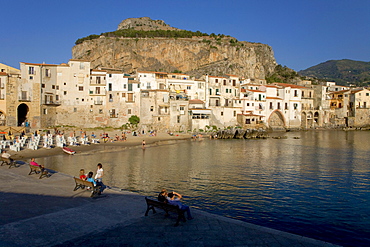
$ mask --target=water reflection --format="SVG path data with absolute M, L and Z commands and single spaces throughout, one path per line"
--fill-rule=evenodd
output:
M 106 175 L 105 180 L 107 184 L 146 195 L 154 195 L 163 188 L 177 191 L 184 195 L 186 202 L 196 208 L 266 226 L 349 246 L 369 244 L 370 229 L 368 209 L 370 205 L 369 186 L 369 146 L 370 132 L 315 131 L 283 133 L 288 139 L 246 140 L 222 140 L 182 141 L 173 145 L 166 143 L 150 146 L 144 150 L 140 148 L 120 149 L 113 150 L 99 145 L 97 150 L 88 154 L 78 154 L 73 156 L 63 155 L 45 158 L 42 163 L 55 170 L 77 176 L 80 168 L 96 172 L 96 163 L 102 162 Z

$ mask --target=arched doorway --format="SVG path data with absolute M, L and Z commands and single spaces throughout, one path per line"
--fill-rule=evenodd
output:
M 26 121 L 27 120 L 27 116 L 29 109 L 29 107 L 25 104 L 21 104 L 18 106 L 17 113 L 17 120 L 18 118 L 17 126 L 22 126 L 22 123 Z
M 275 129 L 284 129 L 286 125 L 285 124 L 285 120 L 283 116 L 280 111 L 276 110 L 273 112 L 272 112 L 268 120 L 268 124 L 270 128 Z

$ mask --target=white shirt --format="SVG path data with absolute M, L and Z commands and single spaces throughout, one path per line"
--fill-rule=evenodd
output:
M 97 171 L 96 176 L 95 174 L 95 179 L 100 179 L 98 178 L 102 179 L 103 173 L 103 168 L 99 168 Z

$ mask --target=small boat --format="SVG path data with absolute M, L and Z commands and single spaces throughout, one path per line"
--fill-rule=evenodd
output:
M 65 153 L 72 155 L 76 153 L 77 152 L 67 147 L 64 147 L 62 148 Z

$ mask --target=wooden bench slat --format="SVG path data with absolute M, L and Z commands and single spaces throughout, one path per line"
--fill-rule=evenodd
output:
M 72 190 L 75 191 L 81 188 L 82 189 L 86 189 L 84 188 L 90 187 L 92 191 L 91 192 L 91 197 L 95 196 L 95 195 L 99 194 L 101 187 L 102 186 L 95 186 L 93 182 L 90 182 L 85 180 L 79 179 L 81 178 L 74 177 L 75 182 L 76 184 L 74 189 Z
M 173 205 L 148 198 L 149 197 L 145 197 L 145 198 L 147 205 L 147 209 L 145 215 L 146 216 L 148 216 L 148 212 L 151 210 L 154 212 L 152 213 L 156 213 L 155 208 L 155 207 L 163 210 L 167 213 L 165 214 L 168 215 L 168 212 L 174 212 L 178 214 L 177 220 L 175 224 L 175 226 L 178 226 L 181 219 L 182 220 L 185 222 L 186 222 L 185 213 L 185 211 L 180 209 L 178 206 Z
M 11 168 L 13 165 L 13 167 L 17 167 L 16 164 L 16 162 L 15 161 L 8 158 L 1 157 L 2 159 L 1 167 L 2 166 L 5 164 L 10 166 L 7 168 Z
M 48 177 L 49 175 L 48 171 L 45 169 L 40 168 L 42 167 L 31 165 L 29 165 L 30 169 L 30 171 L 28 175 L 35 174 L 40 174 L 39 180 L 40 179 L 43 177 Z

